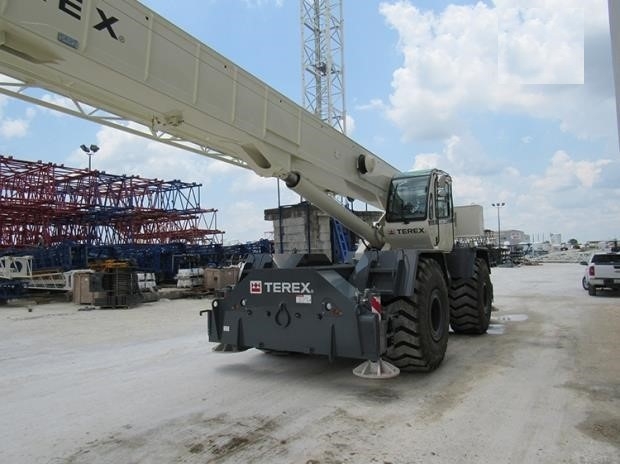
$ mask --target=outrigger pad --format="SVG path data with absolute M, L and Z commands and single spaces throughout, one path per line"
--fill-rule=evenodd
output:
M 364 362 L 355 368 L 353 370 L 353 374 L 359 377 L 373 379 L 386 379 L 393 378 L 399 375 L 400 369 L 388 362 L 380 359 L 376 362 L 374 362 L 369 360 Z
M 215 352 L 240 352 L 248 350 L 246 349 L 248 348 L 240 349 L 235 345 L 223 343 L 219 343 L 219 344 L 214 347 L 213 347 L 212 351 Z

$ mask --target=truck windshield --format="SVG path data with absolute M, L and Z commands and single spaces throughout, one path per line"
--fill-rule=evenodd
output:
M 603 254 L 599 255 L 594 255 L 592 258 L 592 263 L 595 264 L 620 264 L 620 255 L 614 254 Z
M 425 219 L 427 214 L 428 194 L 428 190 L 429 176 L 417 176 L 415 177 L 393 179 L 390 186 L 386 217 L 386 222 L 405 222 Z

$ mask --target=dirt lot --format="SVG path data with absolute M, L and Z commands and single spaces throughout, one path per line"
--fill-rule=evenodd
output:
M 539 266 L 493 269 L 496 309 L 489 334 L 477 337 L 451 335 L 446 361 L 432 374 L 402 374 L 393 380 L 375 381 L 357 378 L 350 372 L 358 362 L 343 360 L 330 365 L 325 359 L 300 356 L 277 357 L 253 350 L 232 354 L 213 353 L 198 311 L 208 306 L 206 300 L 161 301 L 130 310 L 78 311 L 79 306 L 58 303 L 45 305 L 0 307 L 0 462 L 13 464 L 62 463 L 440 463 L 620 463 L 620 295 L 610 293 L 591 298 L 580 286 L 583 267 L 576 264 L 546 264 Z

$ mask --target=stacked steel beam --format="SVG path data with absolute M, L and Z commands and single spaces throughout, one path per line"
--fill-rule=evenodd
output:
M 47 246 L 68 242 L 96 245 L 185 243 L 192 244 L 205 244 L 222 243 L 223 232 L 217 229 L 217 209 L 205 209 L 200 206 L 200 184 L 183 182 L 179 180 L 165 181 L 157 179 L 147 179 L 137 176 L 115 175 L 49 163 L 26 161 L 0 155 L 0 247 Z

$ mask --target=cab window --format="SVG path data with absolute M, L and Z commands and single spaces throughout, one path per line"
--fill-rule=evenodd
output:
M 445 186 L 437 188 L 436 197 L 436 213 L 438 219 L 444 219 L 452 217 L 452 205 L 451 184 L 447 183 L 446 182 Z
M 428 176 L 418 176 L 409 178 L 393 179 L 390 188 L 388 207 L 386 213 L 386 222 L 405 222 L 425 219 L 427 214 L 428 192 Z

